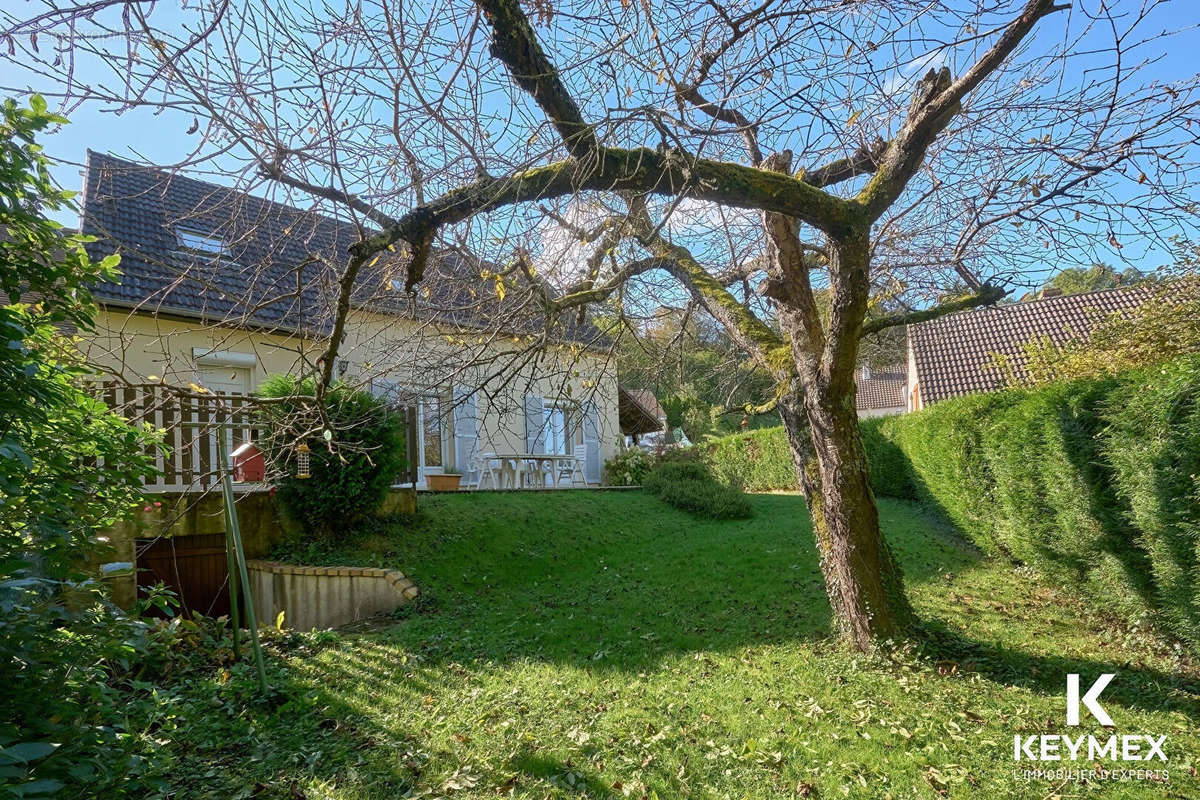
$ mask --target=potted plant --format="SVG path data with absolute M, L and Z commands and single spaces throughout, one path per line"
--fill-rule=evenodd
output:
M 445 468 L 441 474 L 427 474 L 426 479 L 428 487 L 431 491 L 458 491 L 462 477 L 461 471 L 453 468 Z

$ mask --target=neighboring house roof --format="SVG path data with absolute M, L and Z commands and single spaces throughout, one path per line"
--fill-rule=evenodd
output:
M 902 364 L 873 368 L 860 368 L 856 374 L 857 393 L 855 406 L 859 410 L 872 410 L 902 408 L 907 404 L 905 398 L 907 378 L 906 366 Z
M 200 318 L 212 322 L 320 336 L 329 333 L 338 290 L 338 276 L 360 234 L 357 225 L 220 186 L 88 150 L 81 231 L 99 238 L 86 246 L 93 259 L 118 251 L 122 256 L 120 282 L 104 282 L 93 288 L 98 302 L 146 311 Z M 505 305 L 479 273 L 499 270 L 469 253 L 446 249 L 434 254 L 415 298 L 393 289 L 393 279 L 404 280 L 404 263 L 398 256 L 380 259 L 360 274 L 352 302 L 358 307 L 420 319 L 432 319 L 478 329 L 495 328 L 529 334 L 546 328 L 547 322 L 526 299 L 513 292 Z M 549 324 L 551 337 L 606 349 L 610 340 L 578 313 L 566 313 Z
M 1043 336 L 1058 346 L 1071 340 L 1088 338 L 1096 323 L 1115 313 L 1130 312 L 1153 297 L 1154 288 L 1148 284 L 1079 294 L 1046 298 L 1020 303 L 961 312 L 908 326 L 908 338 L 916 366 L 916 378 L 923 404 L 930 404 L 951 397 L 1003 388 L 1007 376 L 997 363 L 997 355 L 1005 360 L 1018 378 L 1024 374 L 1025 362 L 1024 344 Z
M 641 389 L 631 389 L 618 385 L 618 402 L 619 418 L 622 434 L 633 435 L 661 431 L 665 427 L 666 414 L 652 392 Z

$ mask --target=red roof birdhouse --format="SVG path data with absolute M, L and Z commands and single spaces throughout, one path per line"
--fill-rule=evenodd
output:
M 261 482 L 265 480 L 265 460 L 261 451 L 253 443 L 244 443 L 235 450 L 231 456 L 235 481 L 242 482 Z

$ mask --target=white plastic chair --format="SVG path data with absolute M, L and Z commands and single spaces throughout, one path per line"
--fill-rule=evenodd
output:
M 476 456 L 473 463 L 473 469 L 479 472 L 479 478 L 474 487 L 477 491 L 483 488 L 484 481 L 490 479 L 492 489 L 501 489 L 499 471 L 502 466 L 494 453 L 481 453 Z
M 577 446 L 573 448 L 572 459 L 557 462 L 556 484 L 561 485 L 563 478 L 567 478 L 568 486 L 572 487 L 576 485 L 576 475 L 586 489 L 589 485 L 582 466 L 586 457 L 586 449 L 582 446 Z

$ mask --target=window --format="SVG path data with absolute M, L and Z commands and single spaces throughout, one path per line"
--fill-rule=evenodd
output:
M 177 239 L 181 247 L 189 251 L 217 255 L 224 255 L 227 251 L 226 245 L 220 238 L 191 229 L 183 228 L 176 228 Z
M 443 467 L 442 403 L 440 397 L 434 396 L 428 396 L 423 398 L 421 415 L 423 429 L 424 467 Z
M 570 414 L 567 409 L 557 406 L 548 406 L 543 408 L 543 432 L 542 437 L 545 443 L 545 452 L 549 454 L 571 454 L 572 438 L 570 427 Z

